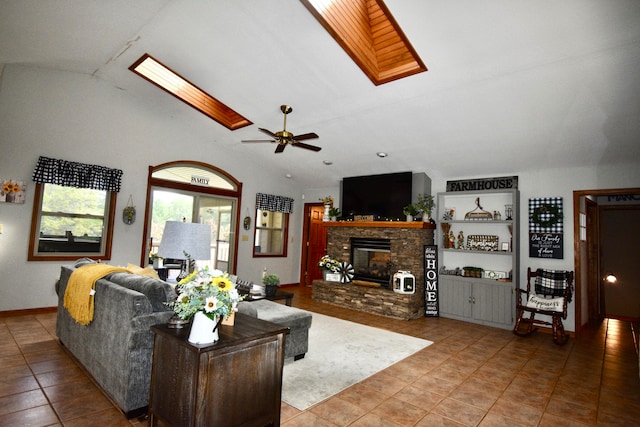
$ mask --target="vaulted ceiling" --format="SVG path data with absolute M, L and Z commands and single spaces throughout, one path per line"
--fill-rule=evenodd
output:
M 254 123 L 233 132 L 211 119 L 199 121 L 212 146 L 245 153 L 311 184 L 321 182 L 331 184 L 346 176 L 403 171 L 424 171 L 433 178 L 450 179 L 474 176 L 493 176 L 549 167 L 591 166 L 640 160 L 640 2 L 633 0 L 539 0 L 493 0 L 479 1 L 387 0 L 385 4 L 428 70 L 376 86 L 300 0 L 245 0 L 223 1 L 179 0 L 121 0 L 99 1 L 57 0 L 5 0 L 0 3 L 0 64 L 18 64 L 89 74 L 131 94 L 144 107 L 175 117 L 200 114 L 130 71 L 129 67 L 146 52 Z M 281 103 L 293 106 L 286 129 L 295 134 L 314 132 L 321 137 L 313 142 L 323 148 L 318 153 L 291 147 L 278 155 L 271 144 L 241 144 L 241 140 L 263 137 L 257 127 L 280 131 L 282 124 Z M 380 150 L 389 154 L 385 159 L 375 156 Z

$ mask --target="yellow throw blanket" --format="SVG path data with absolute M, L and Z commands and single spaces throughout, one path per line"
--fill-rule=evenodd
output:
M 96 281 L 113 272 L 131 272 L 123 267 L 116 267 L 106 264 L 96 263 L 94 264 L 88 264 L 73 271 L 68 281 L 64 297 L 64 306 L 77 323 L 83 325 L 87 325 L 93 320 L 94 314 L 94 293 Z

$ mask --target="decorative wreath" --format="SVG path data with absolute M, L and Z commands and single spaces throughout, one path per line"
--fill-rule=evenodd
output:
M 353 266 L 349 263 L 345 262 L 340 262 L 339 266 L 339 270 L 340 278 L 341 283 L 346 283 L 351 282 L 354 277 L 354 270 Z
M 559 223 L 562 218 L 562 216 L 559 211 L 559 206 L 550 204 L 542 204 L 541 206 L 534 208 L 531 219 L 532 223 L 536 224 L 540 227 L 545 228 L 553 226 Z M 540 216 L 544 214 L 548 214 L 549 216 L 547 220 L 542 220 Z

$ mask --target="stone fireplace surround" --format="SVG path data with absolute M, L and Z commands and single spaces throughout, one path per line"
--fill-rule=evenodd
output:
M 389 289 L 357 285 L 350 283 L 326 282 L 318 279 L 313 282 L 312 296 L 314 300 L 352 309 L 404 320 L 414 319 L 424 316 L 424 275 L 423 256 L 424 246 L 433 244 L 435 226 L 429 223 L 417 222 L 352 222 L 327 222 L 323 224 L 327 227 L 327 254 L 337 260 L 349 262 L 351 249 L 350 244 L 352 237 L 364 238 L 389 239 L 391 243 L 391 261 L 397 270 L 409 270 L 416 278 L 416 294 L 398 294 Z

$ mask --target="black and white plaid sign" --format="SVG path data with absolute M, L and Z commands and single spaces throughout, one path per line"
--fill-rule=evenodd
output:
M 529 233 L 563 233 L 563 197 L 550 197 L 548 198 L 533 198 L 529 199 Z

